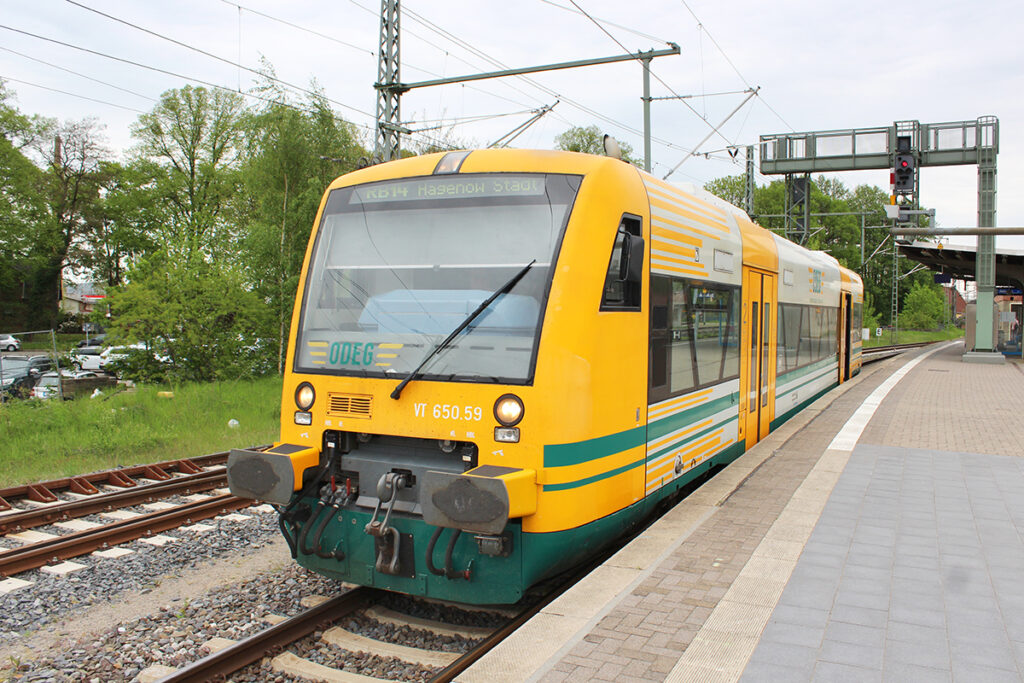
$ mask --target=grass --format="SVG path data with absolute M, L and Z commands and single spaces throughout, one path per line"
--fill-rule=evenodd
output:
M 53 353 L 53 341 L 49 333 L 29 335 L 14 333 L 15 337 L 21 341 L 21 352 Z M 55 337 L 58 352 L 66 352 L 76 347 L 77 343 L 86 337 L 84 333 L 57 333 Z
M 964 336 L 964 330 L 955 327 L 929 331 L 915 330 L 898 330 L 897 344 L 904 344 L 934 341 L 945 341 L 959 338 Z M 863 344 L 864 348 L 871 348 L 881 346 L 887 346 L 891 344 L 891 332 L 884 329 L 881 337 L 872 337 Z
M 282 381 L 279 376 L 255 380 L 174 386 L 141 386 L 133 391 L 108 392 L 103 397 L 79 399 L 62 403 L 58 401 L 16 401 L 0 406 L 0 487 L 59 478 L 122 466 L 178 459 L 270 442 L 278 438 Z M 173 391 L 173 398 L 158 397 L 158 391 Z M 237 419 L 241 426 L 234 428 L 227 426 L 230 419 Z

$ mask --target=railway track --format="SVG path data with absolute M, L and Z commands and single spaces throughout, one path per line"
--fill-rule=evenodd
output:
M 249 507 L 254 501 L 238 498 L 222 491 L 227 482 L 224 466 L 229 453 L 223 452 L 194 458 L 120 469 L 0 490 L 0 534 L 25 545 L 0 551 L 0 576 L 7 577 L 42 567 L 59 560 L 66 560 L 172 529 Z M 123 513 L 120 519 L 104 524 L 79 519 L 90 515 L 105 514 L 144 504 L 158 504 L 166 497 L 196 495 L 194 500 L 145 513 Z M 29 531 L 36 527 L 58 523 L 68 525 L 72 520 L 81 520 L 69 534 L 57 535 Z M 213 495 L 199 495 L 212 491 Z
M 867 364 L 880 361 L 911 349 L 923 347 L 938 342 L 919 342 L 917 343 L 901 344 L 875 347 L 868 349 L 862 351 L 863 363 Z
M 433 670 L 429 680 L 436 682 L 451 681 L 530 618 L 579 578 L 575 576 L 537 602 L 510 613 L 496 608 L 497 613 L 505 615 L 504 623 L 497 627 L 465 626 L 406 615 L 377 605 L 386 592 L 366 587 L 357 587 L 270 627 L 246 639 L 232 643 L 191 664 L 159 679 L 159 683 L 195 683 L 212 680 L 223 680 L 266 657 L 272 657 L 269 666 L 274 672 L 318 680 L 338 681 L 346 678 L 346 671 L 300 657 L 287 648 L 321 630 L 320 640 L 340 650 L 357 651 L 385 659 L 401 660 L 404 664 Z M 459 653 L 414 647 L 366 637 L 334 624 L 358 614 L 397 629 L 405 627 L 444 636 L 457 636 L 473 643 L 465 652 Z M 389 680 L 360 675 L 348 680 Z M 485 608 L 467 608 L 472 611 L 490 611 Z
M 502 616 L 502 623 L 495 627 L 468 626 L 410 616 L 381 607 L 378 603 L 388 592 L 368 587 L 355 587 L 341 595 L 327 599 L 297 615 L 281 621 L 250 637 L 236 642 L 215 644 L 224 647 L 189 665 L 160 677 L 157 683 L 198 683 L 211 680 L 225 680 L 269 656 L 272 672 L 313 680 L 368 683 L 379 680 L 394 680 L 352 673 L 300 657 L 287 649 L 319 631 L 321 640 L 340 651 L 356 652 L 433 670 L 428 679 L 433 683 L 447 683 L 455 678 L 618 550 L 618 544 L 587 564 L 553 579 L 527 604 L 495 608 L 458 605 L 447 606 L 471 612 L 493 612 Z M 439 635 L 454 635 L 473 642 L 463 653 L 455 653 L 407 646 L 357 635 L 337 623 L 358 614 L 397 628 L 406 627 Z M 622 541 L 626 544 L 642 531 L 642 527 Z

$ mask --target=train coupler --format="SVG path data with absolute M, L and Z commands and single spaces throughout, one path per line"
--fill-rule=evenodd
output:
M 365 526 L 365 532 L 374 538 L 376 558 L 375 571 L 392 575 L 408 575 L 408 561 L 403 562 L 403 555 L 411 555 L 411 548 L 403 554 L 403 534 L 393 527 L 389 526 L 389 521 L 398 497 L 398 491 L 408 485 L 406 475 L 394 472 L 388 472 L 381 476 L 377 484 L 377 492 L 378 498 L 371 521 Z M 383 519 L 378 519 L 381 510 L 386 504 L 386 510 Z M 410 537 L 405 545 L 411 544 L 411 536 L 405 535 Z

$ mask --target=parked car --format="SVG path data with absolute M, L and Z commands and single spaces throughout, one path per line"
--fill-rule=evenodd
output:
M 46 372 L 53 369 L 54 365 L 51 357 L 46 355 L 36 355 L 27 357 L 28 366 L 37 370 L 41 373 Z
M 9 334 L 0 334 L 0 350 L 11 351 L 16 351 L 20 349 L 21 341 Z
M 158 353 L 145 343 L 135 343 L 125 346 L 113 346 L 106 349 L 100 354 L 99 369 L 108 374 L 116 375 L 119 371 L 118 363 L 127 359 L 133 354 L 147 354 L 160 364 L 166 364 L 171 362 L 170 357 L 164 353 Z
M 146 344 L 137 343 L 125 346 L 112 346 L 105 349 L 100 353 L 99 370 L 106 372 L 110 372 L 109 366 L 119 360 L 127 358 L 130 351 L 135 350 L 146 350 Z
M 87 347 L 102 347 L 106 337 L 106 333 L 102 333 L 93 336 L 87 339 L 80 340 L 76 345 L 78 348 Z
M 117 381 L 112 378 L 104 377 L 88 371 L 61 371 L 60 376 L 55 372 L 49 372 L 42 374 L 32 392 L 33 397 L 45 400 L 54 398 L 60 395 L 60 386 L 63 385 L 63 398 L 67 401 L 86 394 L 91 394 L 95 388 L 110 386 Z
M 40 374 L 38 369 L 30 367 L 27 359 L 6 357 L 0 364 L 0 392 L 7 398 L 28 398 Z
M 98 347 L 84 347 L 73 350 L 71 354 L 72 360 L 75 366 L 80 370 L 99 371 L 102 359 L 101 354 L 102 349 Z

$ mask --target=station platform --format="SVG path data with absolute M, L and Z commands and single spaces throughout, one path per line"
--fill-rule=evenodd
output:
M 459 681 L 901 681 L 1019 681 L 1024 679 L 1024 457 L 1024 370 L 1019 361 L 998 365 L 964 364 L 962 341 L 933 346 L 867 366 L 855 379 L 828 393 L 735 461 L 460 676 Z

